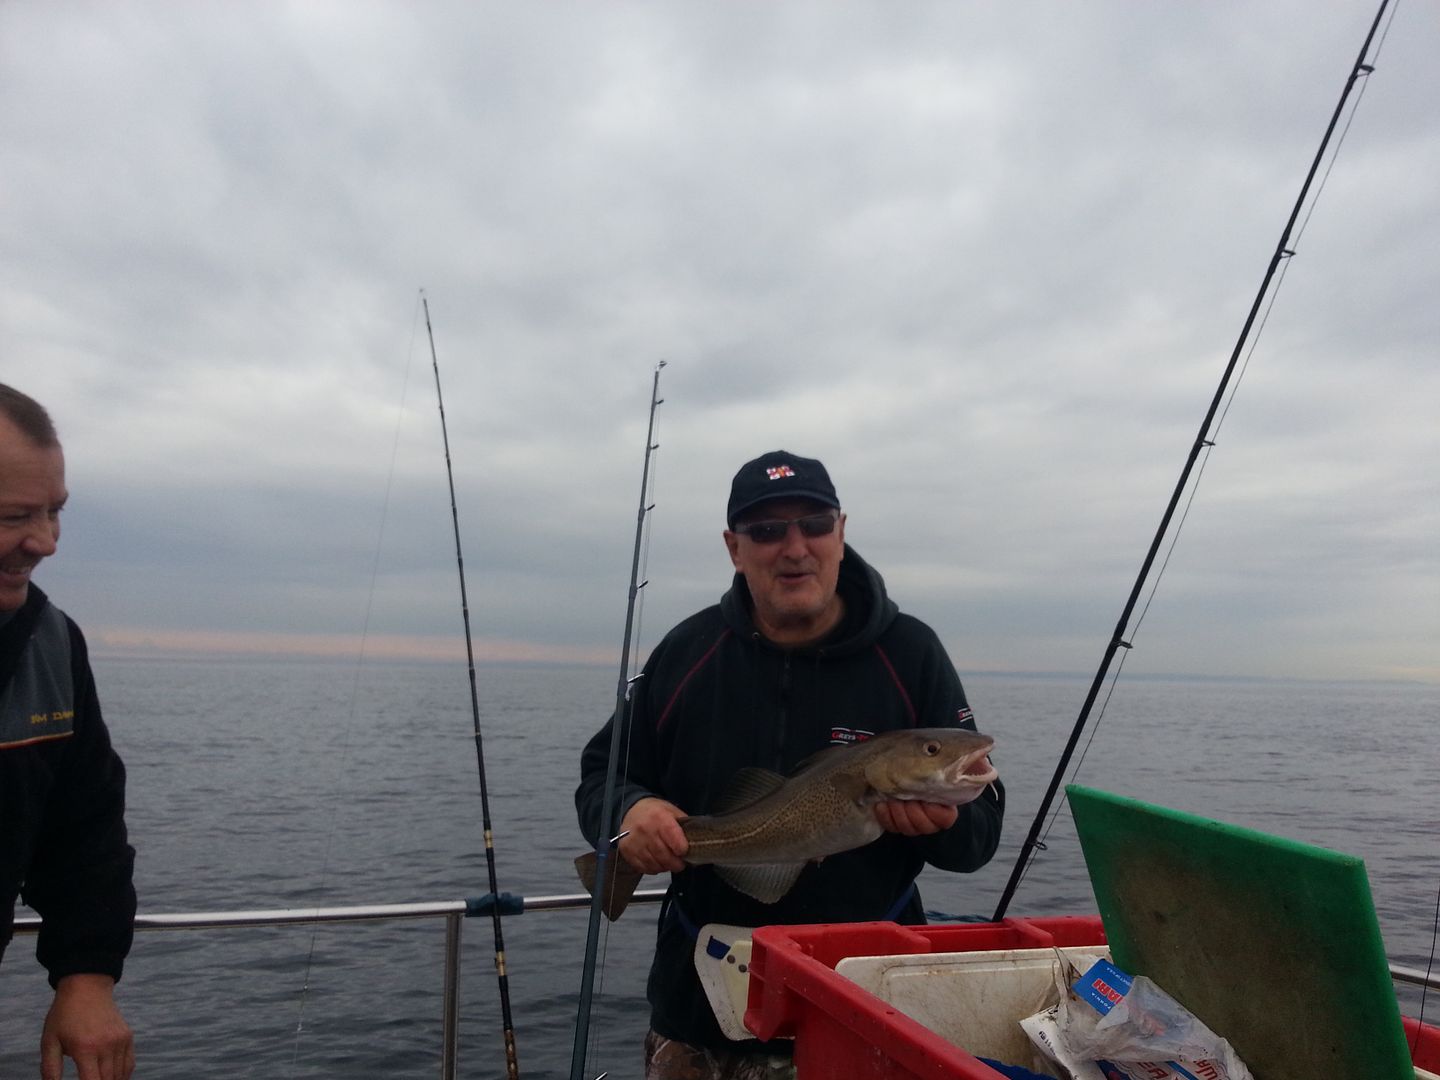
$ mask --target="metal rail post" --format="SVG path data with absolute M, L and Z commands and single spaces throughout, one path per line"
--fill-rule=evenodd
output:
M 443 1002 L 443 1044 L 441 1062 L 441 1080 L 455 1080 L 458 1043 L 458 986 L 463 912 L 453 912 L 446 915 L 445 964 Z

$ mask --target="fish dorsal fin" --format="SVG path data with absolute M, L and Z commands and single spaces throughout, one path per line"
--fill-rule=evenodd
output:
M 746 767 L 735 773 L 727 784 L 721 796 L 710 810 L 714 814 L 731 813 L 750 805 L 771 794 L 785 784 L 786 778 L 777 773 L 758 767 Z
M 716 865 L 714 869 L 719 877 L 736 890 L 763 903 L 775 903 L 792 888 L 805 866 L 805 862 L 794 863 L 739 865 Z
M 814 768 L 830 760 L 836 755 L 847 752 L 851 747 L 843 745 L 831 745 L 821 749 L 803 759 L 796 767 L 791 775 L 795 776 Z

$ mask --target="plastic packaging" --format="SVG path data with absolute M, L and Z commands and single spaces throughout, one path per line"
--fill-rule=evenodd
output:
M 1080 1080 L 1254 1080 L 1229 1044 L 1151 981 L 1143 976 L 1133 978 L 1104 960 L 1097 960 L 1081 977 L 1069 963 L 1056 963 L 1058 1003 L 1020 1022 L 1039 1050 Z

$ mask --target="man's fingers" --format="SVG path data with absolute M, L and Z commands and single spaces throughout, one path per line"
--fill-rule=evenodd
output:
M 135 1064 L 133 1048 L 133 1039 L 128 1039 L 121 1045 L 115 1046 L 111 1052 L 101 1058 L 99 1080 L 131 1080 Z
M 130 1080 L 134 1070 L 134 1064 L 133 1041 L 128 1041 L 123 1045 L 115 1047 L 114 1051 L 103 1061 L 101 1076 L 101 1080 Z
M 674 819 L 670 819 L 667 826 L 662 823 L 656 829 L 632 830 L 631 835 L 620 842 L 620 853 L 627 863 L 645 873 L 659 873 L 669 871 L 679 871 L 685 867 L 680 853 L 689 848 L 681 829 Z
M 51 1034 L 47 1033 L 42 1037 L 41 1050 L 40 1072 L 41 1080 L 61 1080 L 62 1072 L 62 1054 L 59 1039 Z
M 63 1057 L 68 1055 L 74 1063 L 77 1080 L 120 1080 L 121 1075 L 111 1067 L 111 1055 L 107 1053 L 98 1053 L 90 1049 L 71 1046 L 62 1051 L 57 1041 L 54 1057 L 53 1072 L 47 1071 L 51 1066 L 42 1047 L 42 1069 L 41 1073 L 43 1080 L 61 1080 L 63 1065 Z
M 77 1080 L 130 1080 L 134 1072 L 135 1062 L 132 1038 L 99 1049 L 71 1047 L 70 1055 L 75 1064 Z M 53 1058 L 46 1056 L 47 1047 L 42 1045 L 42 1080 L 60 1080 L 62 1075 L 63 1053 L 58 1040 L 54 1044 Z
M 956 807 L 943 804 L 906 800 L 891 800 L 875 804 L 875 817 L 884 830 L 910 836 L 930 835 L 951 827 L 959 816 Z
M 671 867 L 677 870 L 683 868 L 682 858 L 688 851 L 688 840 L 678 819 L 670 818 L 662 823 L 659 833 L 659 839 L 664 847 L 664 854 L 667 859 L 679 865 Z
M 44 1080 L 62 1080 L 64 1057 L 74 1060 L 76 1076 L 81 1080 L 129 1080 L 134 1070 L 133 1035 L 113 1001 L 113 979 L 106 975 L 80 973 L 60 978 L 42 1031 L 40 1077 Z
M 622 832 L 629 833 L 619 843 L 620 853 L 627 863 L 645 873 L 659 873 L 684 869 L 683 856 L 688 850 L 688 843 L 678 819 L 685 816 L 682 810 L 665 800 L 657 798 L 647 798 L 638 802 L 626 813 L 622 822 Z

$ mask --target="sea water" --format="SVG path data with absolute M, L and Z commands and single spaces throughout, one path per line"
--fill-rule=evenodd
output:
M 454 900 L 488 892 L 469 682 L 462 666 L 338 662 L 101 659 L 95 669 L 107 718 L 129 771 L 129 813 L 143 913 Z M 1434 797 L 1440 735 L 1440 686 L 1129 678 L 1121 680 L 1078 770 L 1080 783 L 1364 857 L 1390 959 L 1417 968 L 1428 962 L 1440 868 L 1440 801 Z M 197 1077 L 435 1077 L 441 1046 L 443 921 L 139 933 L 118 993 L 146 1080 Z M 572 812 L 580 748 L 613 707 L 617 671 L 587 667 L 485 666 L 476 674 L 500 890 L 531 896 L 579 892 L 571 860 L 584 848 Z M 997 737 L 996 761 L 1010 796 L 1005 839 L 993 864 L 970 876 L 927 871 L 921 882 L 926 907 L 955 915 L 992 913 L 1088 687 L 1087 678 L 971 674 L 964 679 L 981 728 Z M 521 1074 L 537 1078 L 568 1077 L 587 915 L 559 910 L 505 919 L 503 929 Z M 606 932 L 588 1075 L 635 1076 L 647 1014 L 643 990 L 657 915 L 654 906 L 633 909 Z M 487 917 L 464 923 L 459 1074 L 485 1078 L 505 1076 L 492 923 Z M 33 959 L 33 936 L 13 941 L 0 975 L 0 1078 L 33 1076 L 48 989 Z M 1010 914 L 1091 913 L 1096 909 L 1068 815 L 1062 808 L 1011 906 Z M 1417 1012 L 1419 992 L 1401 988 L 1402 1008 Z

